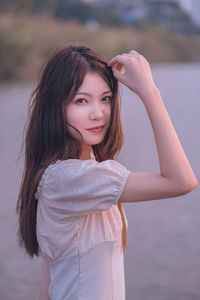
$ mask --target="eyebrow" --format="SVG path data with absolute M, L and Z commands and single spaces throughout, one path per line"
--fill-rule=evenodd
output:
M 78 92 L 80 93 L 76 93 L 76 95 L 80 95 L 93 96 L 89 93 L 83 92 Z M 113 92 L 109 90 L 104 92 L 100 95 L 102 96 L 108 93 L 112 93 Z

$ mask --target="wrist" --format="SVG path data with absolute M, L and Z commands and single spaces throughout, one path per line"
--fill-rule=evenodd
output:
M 155 86 L 147 90 L 145 90 L 139 95 L 141 99 L 145 106 L 146 105 L 147 105 L 156 99 L 161 98 L 160 96 L 160 92 L 158 88 Z

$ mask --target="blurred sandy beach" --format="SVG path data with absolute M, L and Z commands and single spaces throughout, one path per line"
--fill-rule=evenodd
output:
M 177 198 L 163 200 L 151 201 L 144 203 L 133 203 L 124 205 L 129 225 L 128 234 L 128 249 L 125 255 L 126 292 L 126 300 L 200 300 L 200 294 L 200 186 L 191 193 Z M 0 232 L 1 236 L 0 251 L 0 300 L 38 300 L 40 269 L 40 259 L 30 259 L 26 257 L 23 251 L 19 249 L 16 238 L 17 220 L 15 210 L 22 169 L 22 160 L 18 160 L 27 110 L 27 104 L 34 85 L 13 84 L 15 85 L 0 85 L 0 158 L 1 162 L 0 183 L 1 196 L 0 221 Z M 181 142 L 198 179 L 200 182 L 200 141 L 199 137 L 200 123 L 200 86 L 199 82 L 200 74 L 200 64 L 194 63 L 186 64 L 156 64 L 152 66 L 153 75 Z M 122 87 L 121 91 L 122 105 L 122 119 L 125 136 L 124 146 L 118 158 L 119 161 L 132 171 L 159 172 L 158 160 L 153 135 L 148 118 L 142 103 L 136 96 L 127 89 Z

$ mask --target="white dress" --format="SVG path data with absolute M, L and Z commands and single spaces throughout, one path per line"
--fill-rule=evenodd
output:
M 44 173 L 38 188 L 36 195 L 38 199 L 37 218 L 37 236 L 40 254 L 47 263 L 49 267 L 51 280 L 49 288 L 49 295 L 51 300 L 125 300 L 124 263 L 121 234 L 122 226 L 121 216 L 117 204 L 127 179 L 130 171 L 114 160 L 109 160 L 99 163 L 95 160 L 89 160 L 69 159 L 64 161 L 59 161 L 49 166 Z

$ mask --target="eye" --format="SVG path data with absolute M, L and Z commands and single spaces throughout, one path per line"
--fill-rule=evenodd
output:
M 76 100 L 75 103 L 80 103 L 80 104 L 88 102 L 84 99 L 82 98 L 80 98 Z
M 103 98 L 102 99 L 103 102 L 108 102 L 112 101 L 113 98 L 111 96 L 107 96 Z

